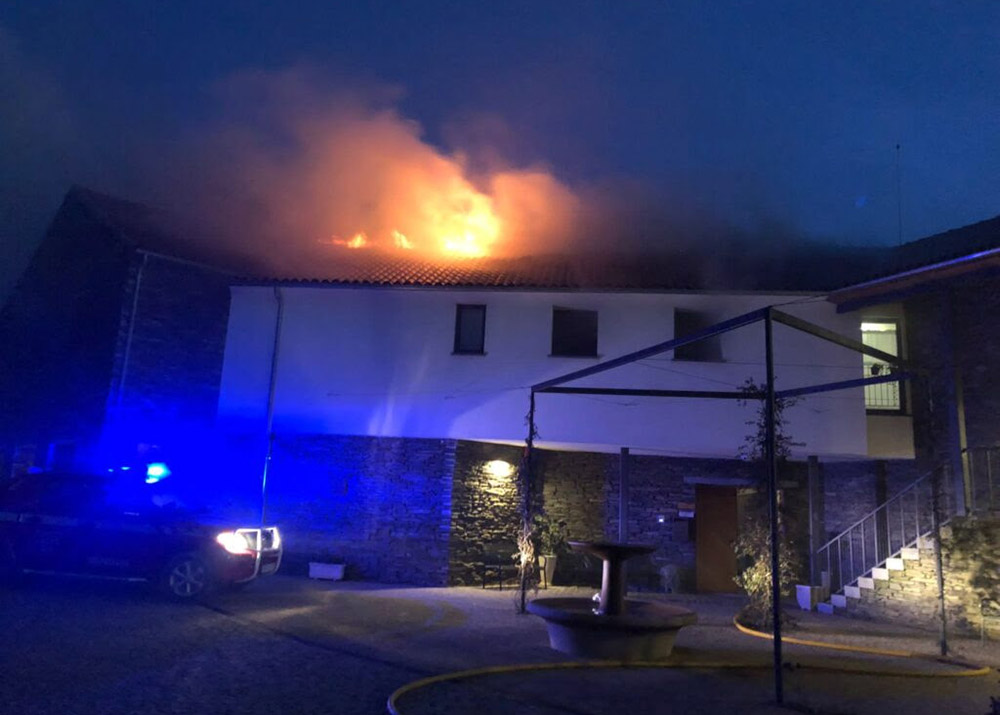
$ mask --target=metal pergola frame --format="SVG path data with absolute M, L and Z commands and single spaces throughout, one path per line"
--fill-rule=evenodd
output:
M 910 379 L 923 373 L 901 358 L 868 346 L 859 341 L 779 310 L 771 305 L 721 322 L 692 334 L 662 342 L 649 347 L 538 383 L 531 387 L 528 417 L 528 431 L 521 479 L 524 524 L 531 518 L 531 468 L 535 429 L 536 394 L 563 394 L 743 400 L 756 398 L 764 400 L 766 407 L 766 433 L 765 456 L 768 490 L 771 552 L 773 643 L 773 664 L 776 702 L 783 703 L 782 646 L 780 615 L 780 579 L 778 560 L 777 461 L 775 445 L 775 400 Z M 756 395 L 730 390 L 673 390 L 585 387 L 566 387 L 567 383 L 598 374 L 747 326 L 764 322 L 766 383 L 762 394 Z M 894 369 L 889 374 L 820 384 L 776 391 L 774 381 L 773 326 L 775 322 L 823 340 L 888 363 Z M 521 588 L 521 602 L 523 611 L 527 585 L 522 573 Z

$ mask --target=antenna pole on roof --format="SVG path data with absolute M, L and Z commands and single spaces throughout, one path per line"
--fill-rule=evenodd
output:
M 896 143 L 896 175 L 897 221 L 897 246 L 902 246 L 902 241 L 903 230 L 902 223 L 902 204 L 901 181 L 901 145 Z

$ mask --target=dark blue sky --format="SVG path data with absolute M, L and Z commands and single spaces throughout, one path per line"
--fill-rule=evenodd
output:
M 392 87 L 399 113 L 422 126 L 425 139 L 448 152 L 487 144 L 513 164 L 543 163 L 568 186 L 635 185 L 664 205 L 691 204 L 725 222 L 752 229 L 776 224 L 796 234 L 850 242 L 896 242 L 896 143 L 902 146 L 903 239 L 907 240 L 997 215 L 1000 205 L 1000 4 L 993 2 L 867 0 L 863 2 L 468 2 L 294 2 L 154 0 L 96 1 L 7 0 L 0 8 L 0 146 L 0 221 L 8 267 L 19 263 L 68 184 L 76 182 L 128 196 L 139 172 L 148 170 L 150 156 L 167 155 L 217 111 L 215 92 L 239 72 L 307 67 L 320 80 L 313 88 Z

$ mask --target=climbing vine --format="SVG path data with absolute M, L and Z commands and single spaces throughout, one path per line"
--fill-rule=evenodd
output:
M 733 546 L 737 559 L 737 574 L 734 580 L 747 595 L 749 602 L 740 617 L 749 624 L 766 629 L 773 627 L 771 543 L 768 501 L 763 496 L 767 490 L 766 480 L 761 476 L 758 483 L 757 496 L 749 505 L 746 518 L 742 520 L 739 534 Z M 766 405 L 763 398 L 766 394 L 766 387 L 748 378 L 739 390 L 746 396 L 738 402 L 743 406 L 753 403 L 758 406 L 754 418 L 745 422 L 750 429 L 737 454 L 741 459 L 762 465 L 766 455 L 767 425 Z M 781 594 L 789 594 L 802 569 L 802 559 L 791 543 L 789 517 L 779 505 L 778 575 Z M 790 455 L 792 447 L 803 445 L 792 439 L 785 430 L 785 410 L 797 402 L 792 398 L 776 398 L 774 406 L 775 452 L 780 470 Z

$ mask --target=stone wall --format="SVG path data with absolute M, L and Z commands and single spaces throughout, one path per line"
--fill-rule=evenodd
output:
M 10 447 L 27 441 L 42 445 L 51 440 L 81 440 L 97 437 L 107 399 L 114 344 L 130 252 L 115 235 L 72 196 L 68 196 L 20 280 L 0 310 L 0 435 L 0 446 Z
M 123 303 L 112 375 L 112 400 L 109 408 L 111 416 L 131 425 L 130 429 L 137 430 L 145 426 L 154 434 L 161 434 L 163 430 L 211 424 L 216 414 L 229 311 L 231 276 L 189 263 L 151 255 L 136 254 L 130 268 L 127 292 L 130 298 Z M 139 297 L 133 304 L 131 297 L 136 289 Z
M 852 615 L 875 619 L 904 621 L 912 625 L 936 632 L 940 627 L 940 604 L 935 562 L 937 545 L 930 538 L 920 541 L 919 559 L 903 561 L 903 570 L 890 570 L 888 580 L 874 580 L 874 589 L 860 588 L 861 599 L 848 598 L 848 610 Z M 943 560 L 944 589 L 949 631 L 967 634 L 978 634 L 983 620 L 980 605 L 982 595 L 972 584 L 972 566 L 967 559 L 951 555 L 946 547 Z M 985 627 L 992 637 L 1000 636 L 1000 618 L 987 617 Z M 950 527 L 946 526 L 942 530 L 942 537 L 946 544 L 950 536 Z
M 695 547 L 690 518 L 680 516 L 680 511 L 694 507 L 696 479 L 732 479 L 745 471 L 747 465 L 736 460 L 706 460 L 630 455 L 628 522 L 628 541 L 654 544 L 658 548 L 644 568 L 656 572 L 665 565 L 677 568 L 686 584 L 693 581 Z M 521 448 L 460 441 L 456 451 L 453 503 L 450 584 L 480 584 L 482 556 L 491 552 L 494 544 L 515 541 L 520 523 L 520 503 L 516 484 L 490 476 L 482 469 L 489 460 L 502 459 L 517 466 L 521 455 Z M 535 493 L 541 497 L 537 504 L 554 520 L 565 523 L 568 536 L 573 540 L 618 540 L 620 457 L 616 454 L 559 451 L 539 449 L 534 452 Z M 594 563 L 585 569 L 579 557 L 571 553 L 558 562 L 555 583 L 591 583 L 600 571 Z
M 453 585 L 473 585 L 481 582 L 481 566 L 485 559 L 515 552 L 521 521 L 519 492 L 516 473 L 523 449 L 517 447 L 476 442 L 462 441 L 456 445 L 451 503 L 449 571 L 448 582 Z M 509 474 L 489 472 L 487 464 L 494 460 L 501 460 L 515 470 Z
M 520 447 L 479 442 L 314 435 L 278 436 L 269 477 L 268 519 L 284 529 L 290 568 L 303 568 L 305 560 L 345 560 L 350 578 L 432 585 L 479 585 L 482 578 L 482 563 L 505 550 L 516 552 L 521 503 L 516 471 L 523 453 Z M 696 544 L 691 511 L 695 507 L 697 484 L 750 484 L 754 479 L 754 466 L 741 461 L 629 455 L 628 542 L 654 544 L 656 552 L 634 567 L 654 583 L 665 569 L 676 573 L 676 587 L 693 587 Z M 620 457 L 616 454 L 559 451 L 536 449 L 534 465 L 536 504 L 554 519 L 565 523 L 568 536 L 576 540 L 618 540 Z M 841 521 L 855 518 L 850 509 L 870 511 L 874 504 L 875 466 L 870 462 L 823 464 L 827 489 L 825 500 L 828 514 L 841 513 Z M 781 478 L 783 499 L 794 541 L 804 548 L 807 538 L 808 491 L 805 487 L 805 463 L 787 463 Z M 570 555 L 557 566 L 555 583 L 591 583 L 597 573 L 595 563 L 586 569 L 578 556 Z M 906 463 L 886 466 L 889 495 L 908 472 Z M 488 467 L 494 460 L 509 466 L 509 473 Z
M 1000 326 L 997 321 L 1000 314 L 1000 278 L 995 275 L 985 275 L 973 280 L 966 280 L 954 291 L 953 314 L 956 343 L 956 357 L 961 371 L 962 391 L 966 420 L 967 444 L 974 447 L 992 446 L 1000 443 L 1000 375 L 995 367 L 995 356 L 1000 353 Z
M 425 585 L 446 585 L 448 578 L 448 555 L 452 508 L 452 477 L 455 466 L 455 443 L 447 440 L 384 438 L 324 435 L 277 436 L 268 483 L 268 520 L 282 527 L 289 569 L 303 571 L 308 560 L 346 562 L 348 577 L 386 582 Z
M 819 535 L 819 546 L 840 533 L 921 476 L 921 472 L 915 460 L 860 460 L 845 462 L 819 462 L 823 487 L 823 511 L 821 527 L 825 533 Z
M 992 358 L 1000 348 L 1000 332 L 995 324 L 1000 314 L 1000 278 L 994 273 L 984 272 L 977 275 L 963 276 L 960 281 L 932 284 L 926 291 L 906 299 L 908 355 L 918 366 L 928 371 L 927 379 L 916 379 L 911 384 L 916 455 L 926 470 L 948 461 L 957 475 L 961 476 L 961 462 L 958 458 L 964 428 L 966 446 L 973 448 L 994 446 L 1000 443 L 1000 376 L 994 368 Z

